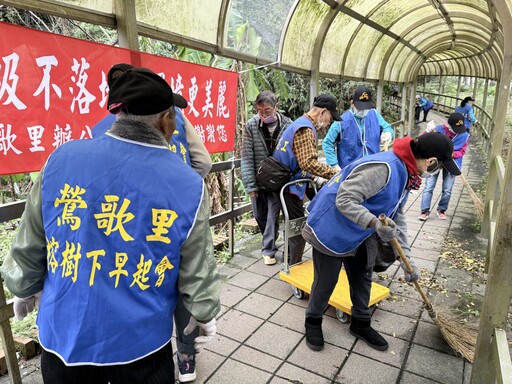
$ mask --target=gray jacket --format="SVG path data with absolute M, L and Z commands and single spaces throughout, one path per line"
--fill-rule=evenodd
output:
M 269 153 L 267 148 L 262 130 L 262 123 L 258 115 L 255 115 L 246 123 L 243 135 L 243 139 L 241 155 L 241 175 L 244 186 L 247 193 L 255 192 L 263 188 L 256 183 L 256 170 L 259 164 Z M 293 122 L 289 118 L 277 112 L 278 124 L 276 129 L 280 129 L 279 136 Z

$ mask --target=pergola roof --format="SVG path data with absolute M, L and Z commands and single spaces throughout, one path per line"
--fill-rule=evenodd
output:
M 499 79 L 504 57 L 504 35 L 503 26 L 493 1 L 477 0 L 295 0 L 266 1 L 246 0 L 85 0 L 31 1 L 1 1 L 1 3 L 17 6 L 31 2 L 38 11 L 46 6 L 48 11 L 56 4 L 61 4 L 60 11 L 52 8 L 50 13 L 111 26 L 116 25 L 115 4 L 135 3 L 138 33 L 177 44 L 258 64 L 272 63 L 285 69 L 301 73 L 319 72 L 321 76 L 396 82 L 408 82 L 421 75 L 455 75 Z M 248 22 L 262 41 L 256 53 L 249 47 L 237 46 L 230 34 L 242 22 Z

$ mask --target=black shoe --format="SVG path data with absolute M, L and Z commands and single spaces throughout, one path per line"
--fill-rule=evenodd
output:
M 389 345 L 387 341 L 376 331 L 370 326 L 372 320 L 360 320 L 356 318 L 352 317 L 350 326 L 349 330 L 350 334 L 364 341 L 371 347 L 375 349 L 380 351 L 384 351 L 388 349 Z
M 422 119 L 422 122 L 426 122 L 425 118 L 423 121 Z
M 321 351 L 324 347 L 324 341 L 323 334 L 321 326 L 322 322 L 322 317 L 318 318 L 306 317 L 305 323 L 306 335 L 306 343 L 309 348 L 314 351 Z

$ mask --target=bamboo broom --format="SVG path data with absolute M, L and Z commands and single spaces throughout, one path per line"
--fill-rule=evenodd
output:
M 477 335 L 477 331 L 474 327 L 470 327 L 462 323 L 452 316 L 445 314 L 436 312 L 426 294 L 417 280 L 413 284 L 421 296 L 424 302 L 429 315 L 441 332 L 444 338 L 449 345 L 456 353 L 472 363 L 473 361 L 476 348 Z M 413 269 L 409 262 L 396 238 L 392 238 L 391 243 L 392 247 L 396 250 L 409 273 L 413 273 Z M 381 214 L 378 219 L 385 225 L 387 225 L 387 219 L 385 214 Z
M 476 193 L 472 188 L 469 183 L 465 176 L 461 173 L 461 175 L 460 175 L 464 185 L 466 188 L 472 200 L 475 207 L 478 218 L 480 221 L 483 219 L 485 206 Z

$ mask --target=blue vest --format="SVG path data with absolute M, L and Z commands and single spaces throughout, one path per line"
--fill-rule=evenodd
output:
M 176 129 L 172 136 L 170 144 L 170 148 L 173 152 L 178 154 L 184 163 L 191 165 L 189 151 L 189 146 L 186 137 L 185 125 L 182 111 L 179 108 L 175 107 L 176 115 Z M 93 139 L 103 134 L 112 127 L 113 124 L 116 120 L 116 115 L 110 114 L 105 117 L 93 127 L 92 131 Z
M 353 114 L 350 110 L 343 113 L 340 125 L 341 129 L 340 131 L 341 139 L 337 146 L 337 155 L 339 167 L 343 168 L 354 161 L 362 158 L 365 156 L 374 154 L 380 152 L 380 127 L 375 109 L 371 109 L 365 118 L 361 120 L 363 127 L 364 138 Z
M 451 138 L 452 141 L 454 146 L 454 150 L 458 150 L 459 149 L 466 143 L 469 138 L 469 134 L 468 132 L 464 132 L 460 134 L 455 134 L 455 136 Z M 435 127 L 436 131 L 446 136 L 448 136 L 446 130 L 444 126 L 444 124 L 442 124 Z M 461 170 L 462 166 L 463 156 L 458 158 L 454 159 L 454 161 Z
M 95 138 L 104 134 L 106 131 L 110 129 L 116 120 L 116 116 L 113 114 L 109 114 L 106 116 L 95 125 L 93 127 L 91 132 L 94 139 Z
M 422 105 L 425 101 L 426 104 L 422 106 L 422 108 L 424 111 L 431 110 L 429 109 L 433 108 L 434 103 L 429 99 L 425 98 L 421 98 Z
M 378 193 L 361 204 L 377 217 L 382 213 L 389 217 L 393 217 L 402 199 L 406 196 L 405 191 L 408 175 L 404 163 L 391 150 L 366 157 L 345 167 L 322 188 L 309 205 L 308 209 L 310 213 L 306 222 L 311 228 L 315 236 L 322 245 L 336 254 L 344 254 L 356 248 L 369 236 L 374 233 L 374 229 L 364 229 L 351 221 L 341 214 L 336 207 L 336 196 L 340 185 L 358 165 L 369 163 L 382 163 L 387 165 L 389 169 L 389 177 L 386 186 Z
M 182 111 L 178 108 L 175 108 L 176 114 L 176 128 L 172 136 L 170 144 L 170 149 L 175 153 L 177 153 L 185 164 L 191 165 L 190 161 L 189 146 L 186 137 L 186 133 L 184 119 Z
M 298 129 L 305 127 L 311 128 L 316 139 L 316 130 L 312 122 L 306 116 L 302 116 L 290 124 L 282 133 L 281 137 L 272 156 L 292 170 L 298 169 L 291 178 L 291 181 L 302 178 L 311 178 L 310 174 L 299 169 L 297 160 L 292 150 L 294 137 Z M 298 183 L 286 188 L 287 192 L 297 195 L 300 199 L 304 199 L 307 185 L 303 183 Z
M 203 182 L 200 176 L 167 148 L 116 138 L 107 133 L 93 140 L 72 141 L 54 151 L 47 163 L 42 180 L 42 213 L 48 252 L 48 269 L 44 284 L 44 292 L 37 320 L 40 342 L 46 350 L 56 353 L 68 365 L 92 364 L 105 365 L 131 362 L 154 352 L 169 342 L 172 336 L 174 311 L 178 295 L 177 284 L 181 247 L 189 235 L 202 199 Z
M 464 117 L 464 122 L 466 129 L 470 129 L 471 127 L 471 120 L 469 114 L 470 110 L 471 112 L 472 106 L 469 104 L 465 104 L 464 108 L 463 106 L 462 108 L 460 105 L 455 108 L 455 112 L 458 113 L 462 114 Z

